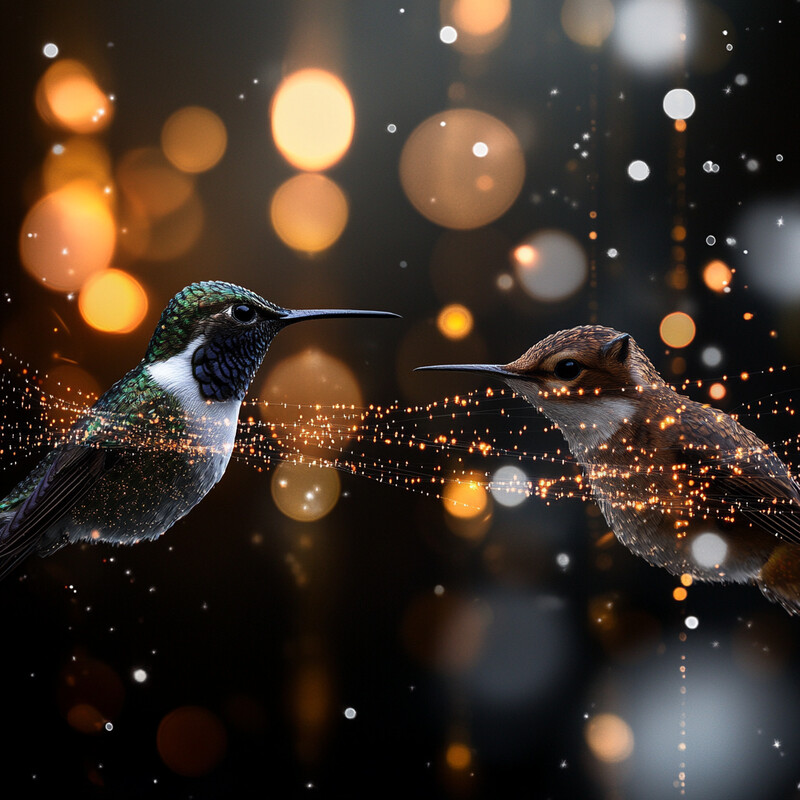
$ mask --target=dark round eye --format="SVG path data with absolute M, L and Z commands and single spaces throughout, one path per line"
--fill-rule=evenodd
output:
M 233 318 L 242 323 L 249 323 L 254 321 L 256 317 L 256 309 L 252 306 L 245 304 L 240 304 L 231 307 L 231 314 Z
M 583 366 L 577 361 L 573 359 L 563 359 L 556 364 L 553 371 L 555 376 L 562 380 L 572 380 L 578 376 L 583 370 Z

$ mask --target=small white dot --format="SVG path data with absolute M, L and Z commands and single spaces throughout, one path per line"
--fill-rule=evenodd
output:
M 699 625 L 699 621 L 697 617 L 693 615 L 689 616 L 685 619 L 685 625 L 688 629 L 692 630 L 696 629 Z
M 438 596 L 439 596 L 443 595 L 445 591 L 444 587 L 440 584 L 439 584 L 435 586 L 434 590 L 434 594 Z
M 396 132 L 397 128 L 395 124 L 391 123 L 387 125 L 387 132 L 392 133 Z
M 776 161 L 781 162 L 782 162 L 784 157 L 783 156 L 782 154 L 777 154 L 775 158 L 776 158 Z
M 142 683 L 146 681 L 148 677 L 147 673 L 144 669 L 138 668 L 133 671 L 133 679 L 138 683 Z
M 457 39 L 458 34 L 455 28 L 451 26 L 445 26 L 440 30 L 439 37 L 442 42 L 446 44 L 450 44 L 454 43 Z
M 58 46 L 54 43 L 46 43 L 43 49 L 43 54 L 48 58 L 54 58 L 58 55 L 59 51 Z
M 104 727 L 106 731 L 110 731 L 109 732 L 113 730 L 113 723 L 109 721 L 105 723 Z
M 476 142 L 473 146 L 472 151 L 475 156 L 481 158 L 485 157 L 488 154 L 489 150 L 488 146 L 483 142 Z
M 344 716 L 348 719 L 351 720 L 355 718 L 357 713 L 355 709 L 351 707 L 347 707 L 344 712 Z
M 707 245 L 712 246 L 716 243 L 716 238 L 712 235 L 708 235 L 705 240 Z
M 649 166 L 643 160 L 633 160 L 628 166 L 627 170 L 629 177 L 636 181 L 643 181 L 649 176 L 650 172 Z
M 609 248 L 607 252 L 607 256 L 612 259 L 617 257 L 618 255 L 618 250 L 615 248 Z

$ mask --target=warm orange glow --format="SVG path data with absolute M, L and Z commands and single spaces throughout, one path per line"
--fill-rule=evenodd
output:
M 161 134 L 161 144 L 164 153 L 171 163 L 182 171 L 190 173 L 200 173 L 212 168 L 218 163 L 224 154 L 227 144 L 227 133 L 224 123 L 217 114 L 203 107 L 189 106 L 175 112 L 165 121 Z
M 680 578 L 680 581 L 683 586 L 688 587 L 693 584 L 693 579 L 692 575 L 688 573 L 683 573 Z
M 471 332 L 473 325 L 473 318 L 469 309 L 460 304 L 452 304 L 443 308 L 440 312 L 437 318 L 437 326 L 440 332 L 449 339 L 457 340 L 465 337 Z
M 132 331 L 141 323 L 146 314 L 148 306 L 146 293 L 138 281 L 126 272 L 116 269 L 108 269 L 94 273 L 85 283 L 79 295 L 79 309 L 85 321 L 93 327 L 104 332 L 125 333 Z
M 681 225 L 675 225 L 672 230 L 672 237 L 674 241 L 684 241 L 686 237 L 687 233 L 685 227 Z
M 586 724 L 584 734 L 590 750 L 597 759 L 606 763 L 618 763 L 627 759 L 632 753 L 634 749 L 634 737 L 631 728 L 623 719 L 616 715 L 608 713 L 604 713 L 593 717 Z
M 461 52 L 469 54 L 479 54 L 489 52 L 501 42 L 507 32 L 511 10 L 511 0 L 441 0 L 440 17 L 443 25 L 452 25 L 457 31 L 458 35 L 452 46 Z
M 73 182 L 45 196 L 32 207 L 24 219 L 20 233 L 20 256 L 25 267 L 35 278 L 51 289 L 68 292 L 78 290 L 90 274 L 107 266 L 113 255 L 116 237 L 115 222 L 104 195 L 89 182 Z
M 53 63 L 43 75 L 37 88 L 36 99 L 37 108 L 44 121 L 77 133 L 90 133 L 102 130 L 110 122 L 112 115 L 112 105 L 106 96 L 97 85 L 91 72 L 80 62 L 68 58 Z
M 685 120 L 681 119 L 677 119 L 674 123 L 674 127 L 677 132 L 683 132 L 687 129 L 687 124 Z
M 614 26 L 615 15 L 614 8 L 610 0 L 565 0 L 561 13 L 561 24 L 568 37 L 578 44 L 591 48 L 599 48 L 607 38 Z
M 269 211 L 271 222 L 276 232 L 284 243 L 296 250 L 311 253 L 319 252 L 331 246 L 339 237 L 347 224 L 348 214 L 348 204 L 345 195 L 335 182 L 322 175 L 304 173 L 289 179 L 280 186 L 272 198 Z
M 470 229 L 486 225 L 501 216 L 515 201 L 523 185 L 525 174 L 525 164 L 521 146 L 515 134 L 497 118 L 476 110 L 460 108 L 436 114 L 423 122 L 411 133 L 402 150 L 399 171 L 402 186 L 409 200 L 422 215 L 437 224 L 454 229 Z
M 318 69 L 306 69 L 294 73 L 285 78 L 279 86 L 273 98 L 270 113 L 273 138 L 281 154 L 294 166 L 300 169 L 315 171 L 326 169 L 341 159 L 351 143 L 355 122 L 354 108 L 348 89 L 338 77 L 326 71 Z
M 311 522 L 322 518 L 332 510 L 338 501 L 341 486 L 338 474 L 334 468 L 313 466 L 283 462 L 274 470 L 271 482 L 271 492 L 276 505 L 282 513 L 292 519 L 302 522 Z
M 222 759 L 227 749 L 227 735 L 224 723 L 214 714 L 205 708 L 194 706 L 184 706 L 173 710 L 162 719 L 157 729 L 156 740 L 157 750 L 162 760 L 168 768 L 179 775 L 186 777 L 197 777 L 205 775 L 212 771 Z
M 707 287 L 713 291 L 721 293 L 729 286 L 733 274 L 730 268 L 722 260 L 713 260 L 705 266 L 703 273 L 703 279 Z
M 726 395 L 726 390 L 725 386 L 721 383 L 717 382 L 710 385 L 708 392 L 711 399 L 715 400 L 719 400 L 723 399 Z
M 123 156 L 117 171 L 118 180 L 123 193 L 128 201 L 137 212 L 150 219 L 163 217 L 177 210 L 187 203 L 194 193 L 194 178 L 176 169 L 157 148 L 140 148 L 128 152 Z
M 674 588 L 672 595 L 675 600 L 680 602 L 683 601 L 687 598 L 688 594 L 687 590 L 682 586 Z
M 459 478 L 447 483 L 442 494 L 442 500 L 445 510 L 454 517 L 464 519 L 476 517 L 484 511 L 488 502 L 488 495 L 485 487 L 477 475 L 473 478 Z
M 449 767 L 454 770 L 466 770 L 471 765 L 472 759 L 471 749 L 466 744 L 459 742 L 454 742 L 448 745 L 446 752 L 446 762 Z
M 694 338 L 696 331 L 696 327 L 692 318 L 687 314 L 683 312 L 674 312 L 665 316 L 660 323 L 660 335 L 665 344 L 670 347 L 681 348 L 687 346 Z
M 65 142 L 51 148 L 46 157 L 42 169 L 42 183 L 46 192 L 52 192 L 76 180 L 89 181 L 98 189 L 105 190 L 112 185 L 111 159 L 107 149 L 96 139 L 89 136 L 77 135 L 71 137 Z
M 513 256 L 517 263 L 524 266 L 530 266 L 534 264 L 537 257 L 537 253 L 534 247 L 528 244 L 518 245 L 513 252 Z

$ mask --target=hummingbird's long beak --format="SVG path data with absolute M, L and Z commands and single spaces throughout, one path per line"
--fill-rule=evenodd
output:
M 392 312 L 368 310 L 346 309 L 300 309 L 296 310 L 287 310 L 285 314 L 281 317 L 281 321 L 287 324 L 303 321 L 329 317 L 329 318 L 342 317 L 386 317 L 399 318 L 399 315 Z
M 505 378 L 512 377 L 518 378 L 519 375 L 509 370 L 506 366 L 490 364 L 449 364 L 445 365 L 434 365 L 417 367 L 414 371 L 452 371 L 475 372 L 487 373 Z

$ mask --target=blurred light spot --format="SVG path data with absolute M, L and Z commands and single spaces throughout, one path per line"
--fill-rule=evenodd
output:
M 472 151 L 475 156 L 481 158 L 485 157 L 488 153 L 488 148 L 486 144 L 482 142 L 478 142 L 473 145 Z
M 89 275 L 108 266 L 114 252 L 116 236 L 114 219 L 103 194 L 89 183 L 73 182 L 45 196 L 32 207 L 24 219 L 20 233 L 20 256 L 25 267 L 35 278 L 51 289 L 68 292 L 78 290 Z
M 318 69 L 305 69 L 287 76 L 279 86 L 273 98 L 270 112 L 273 137 L 277 147 L 286 160 L 298 169 L 316 171 L 326 169 L 341 159 L 351 144 L 355 122 L 355 113 L 348 89 L 338 77 L 326 71 Z
M 677 88 L 671 90 L 666 93 L 663 99 L 663 108 L 666 115 L 675 120 L 685 120 L 692 116 L 696 107 L 695 97 L 687 89 Z
M 440 30 L 439 37 L 442 42 L 446 44 L 452 44 L 457 40 L 458 36 L 457 32 L 455 28 L 451 26 L 443 26 Z
M 49 370 L 43 379 L 42 386 L 43 390 L 57 399 L 60 412 L 56 425 L 60 431 L 66 434 L 70 428 L 84 412 L 86 408 L 94 403 L 100 395 L 101 389 L 94 377 L 78 365 L 69 363 L 62 363 Z
M 725 386 L 721 383 L 717 382 L 712 384 L 709 388 L 709 396 L 714 400 L 720 400 L 724 398 L 726 394 L 726 390 Z
M 209 774 L 221 761 L 227 751 L 227 733 L 221 720 L 209 710 L 196 706 L 183 706 L 173 710 L 162 719 L 157 729 L 156 742 L 158 752 L 165 765 L 175 773 L 184 777 L 198 777 Z
M 190 173 L 200 173 L 212 168 L 219 162 L 225 152 L 227 144 L 227 133 L 224 123 L 217 114 L 203 107 L 190 106 L 178 110 L 167 119 L 162 128 L 161 141 L 163 152 L 172 164 L 182 171 Z
M 269 212 L 272 225 L 283 242 L 293 249 L 309 253 L 319 252 L 331 246 L 339 237 L 347 224 L 348 214 L 348 204 L 345 195 L 335 182 L 323 175 L 303 173 L 290 178 L 279 187 L 271 200 Z
M 618 8 L 614 42 L 616 51 L 629 65 L 648 71 L 663 69 L 676 65 L 684 53 L 687 30 L 687 9 L 683 0 L 630 0 Z
M 662 339 L 666 345 L 670 347 L 681 348 L 687 346 L 694 338 L 696 331 L 696 327 L 692 318 L 687 314 L 683 312 L 672 312 L 664 317 L 661 322 L 659 332 Z
M 493 473 L 489 488 L 493 498 L 501 505 L 508 507 L 514 507 L 524 502 L 528 495 L 528 477 L 519 467 L 508 465 L 499 468 Z
M 722 350 L 718 347 L 713 345 L 709 345 L 702 350 L 701 357 L 704 365 L 708 367 L 716 367 L 721 364 L 723 357 Z
M 278 465 L 273 474 L 271 482 L 272 496 L 279 510 L 288 517 L 300 522 L 313 522 L 327 515 L 334 507 L 339 499 L 340 489 L 340 481 L 337 471 L 333 468 L 283 462 Z
M 343 430 L 349 428 L 341 416 L 352 407 L 359 408 L 363 403 L 360 385 L 352 369 L 342 361 L 317 348 L 308 348 L 278 362 L 268 372 L 261 387 L 260 399 L 267 402 L 261 406 L 261 414 L 269 423 L 276 423 L 302 430 L 303 415 L 315 414 L 314 409 L 318 406 L 320 415 L 335 428 Z M 339 441 L 343 443 L 347 438 L 342 435 Z
M 79 61 L 64 59 L 51 64 L 40 80 L 36 92 L 36 103 L 38 112 L 45 122 L 79 133 L 91 133 L 104 129 L 111 120 L 113 108 L 109 100 L 97 85 L 91 72 Z
M 345 718 L 349 720 L 355 719 L 357 715 L 356 709 L 349 707 L 345 709 L 344 714 Z
M 627 722 L 618 716 L 610 713 L 603 713 L 592 717 L 585 726 L 584 733 L 588 745 L 593 755 L 599 760 L 606 763 L 619 763 L 630 757 L 634 749 L 634 737 L 631 729 Z
M 127 199 L 138 212 L 149 218 L 160 218 L 175 211 L 187 203 L 194 191 L 194 178 L 176 169 L 157 148 L 140 148 L 125 153 L 118 167 L 117 175 L 120 186 Z
M 122 708 L 125 694 L 124 686 L 118 674 L 108 665 L 96 659 L 76 654 L 62 670 L 58 679 L 58 702 L 61 710 L 70 725 L 81 733 L 91 734 L 100 732 L 105 723 L 117 717 Z
M 445 25 L 458 32 L 452 40 L 447 42 L 463 53 L 473 55 L 487 53 L 496 47 L 503 39 L 507 33 L 511 11 L 511 0 L 443 0 L 440 4 L 440 18 Z
M 93 327 L 104 332 L 127 333 L 135 329 L 143 320 L 147 312 L 148 305 L 147 296 L 140 283 L 128 273 L 118 269 L 107 269 L 95 273 L 89 277 L 82 287 L 79 297 L 79 309 L 85 321 Z
M 687 573 L 683 573 L 680 577 L 681 584 L 686 587 L 693 585 L 693 578 L 691 574 Z
M 671 234 L 673 241 L 685 241 L 687 233 L 686 228 L 682 225 L 677 225 L 672 228 Z
M 74 729 L 81 733 L 88 734 L 92 734 L 101 731 L 106 720 L 100 712 L 93 706 L 87 703 L 77 703 L 68 710 L 66 718 L 68 724 Z
M 732 271 L 723 261 L 716 259 L 708 263 L 703 270 L 703 279 L 707 287 L 713 291 L 720 293 L 724 292 L 729 285 L 732 278 Z
M 538 300 L 551 302 L 566 299 L 577 291 L 584 283 L 588 274 L 588 264 L 586 254 L 579 242 L 570 235 L 560 231 L 545 230 L 530 237 L 513 251 L 515 273 L 523 289 L 531 296 Z
M 751 286 L 769 298 L 784 306 L 800 300 L 800 205 L 795 197 L 788 199 L 777 198 L 752 204 L 745 212 L 740 222 L 736 239 L 748 255 L 740 260 L 741 268 Z
M 691 615 L 686 617 L 684 624 L 688 629 L 692 630 L 696 629 L 699 625 L 699 619 L 695 616 Z
M 143 247 L 141 258 L 157 261 L 167 261 L 177 258 L 190 250 L 197 242 L 203 230 L 205 215 L 203 207 L 197 194 L 193 192 L 186 203 L 167 215 L 147 221 L 140 219 L 134 224 L 143 225 L 139 232 L 142 237 L 139 242 L 129 241 L 133 248 Z M 120 236 L 121 241 L 127 241 Z
M 46 43 L 43 48 L 43 54 L 48 58 L 54 58 L 59 54 L 59 49 L 57 45 L 53 43 Z
M 414 130 L 404 144 L 400 161 L 400 179 L 408 199 L 421 214 L 437 224 L 456 229 L 476 228 L 488 224 L 503 214 L 517 198 L 523 184 L 525 172 L 524 157 L 518 139 L 510 129 L 496 118 L 485 113 L 469 109 L 457 109 L 443 112 L 427 119 Z M 488 148 L 484 157 L 473 158 L 473 148 L 476 142 L 482 143 Z
M 650 172 L 649 166 L 643 160 L 634 160 L 628 164 L 627 172 L 630 178 L 636 181 L 643 181 L 649 176 Z
M 52 192 L 74 181 L 90 181 L 99 192 L 112 184 L 111 159 L 107 149 L 94 138 L 87 136 L 72 136 L 65 142 L 51 149 L 45 158 L 42 170 L 42 181 L 45 192 Z
M 694 538 L 691 544 L 691 552 L 693 560 L 700 566 L 708 568 L 717 567 L 723 563 L 727 554 L 728 548 L 727 542 L 719 535 L 711 532 L 701 534 Z
M 681 602 L 687 599 L 688 593 L 685 587 L 681 586 L 679 587 L 675 587 L 672 594 L 674 600 Z
M 446 752 L 446 763 L 451 769 L 460 771 L 468 769 L 472 762 L 472 756 L 470 748 L 466 744 L 459 742 L 453 742 L 448 745 Z
M 452 304 L 443 308 L 440 312 L 437 318 L 437 326 L 440 332 L 449 339 L 457 340 L 465 337 L 471 332 L 473 325 L 473 318 L 471 313 L 468 308 L 460 304 Z
M 586 47 L 599 48 L 610 34 L 613 28 L 615 17 L 614 8 L 610 0 L 565 0 L 561 12 L 561 24 L 568 37 L 575 42 Z
M 148 673 L 143 668 L 138 668 L 133 671 L 133 677 L 134 681 L 138 683 L 142 683 L 146 682 L 148 678 Z
M 473 477 L 457 478 L 452 479 L 446 484 L 442 494 L 442 500 L 445 510 L 451 515 L 457 518 L 470 518 L 478 516 L 485 510 L 488 500 L 488 495 L 481 476 L 477 475 Z

